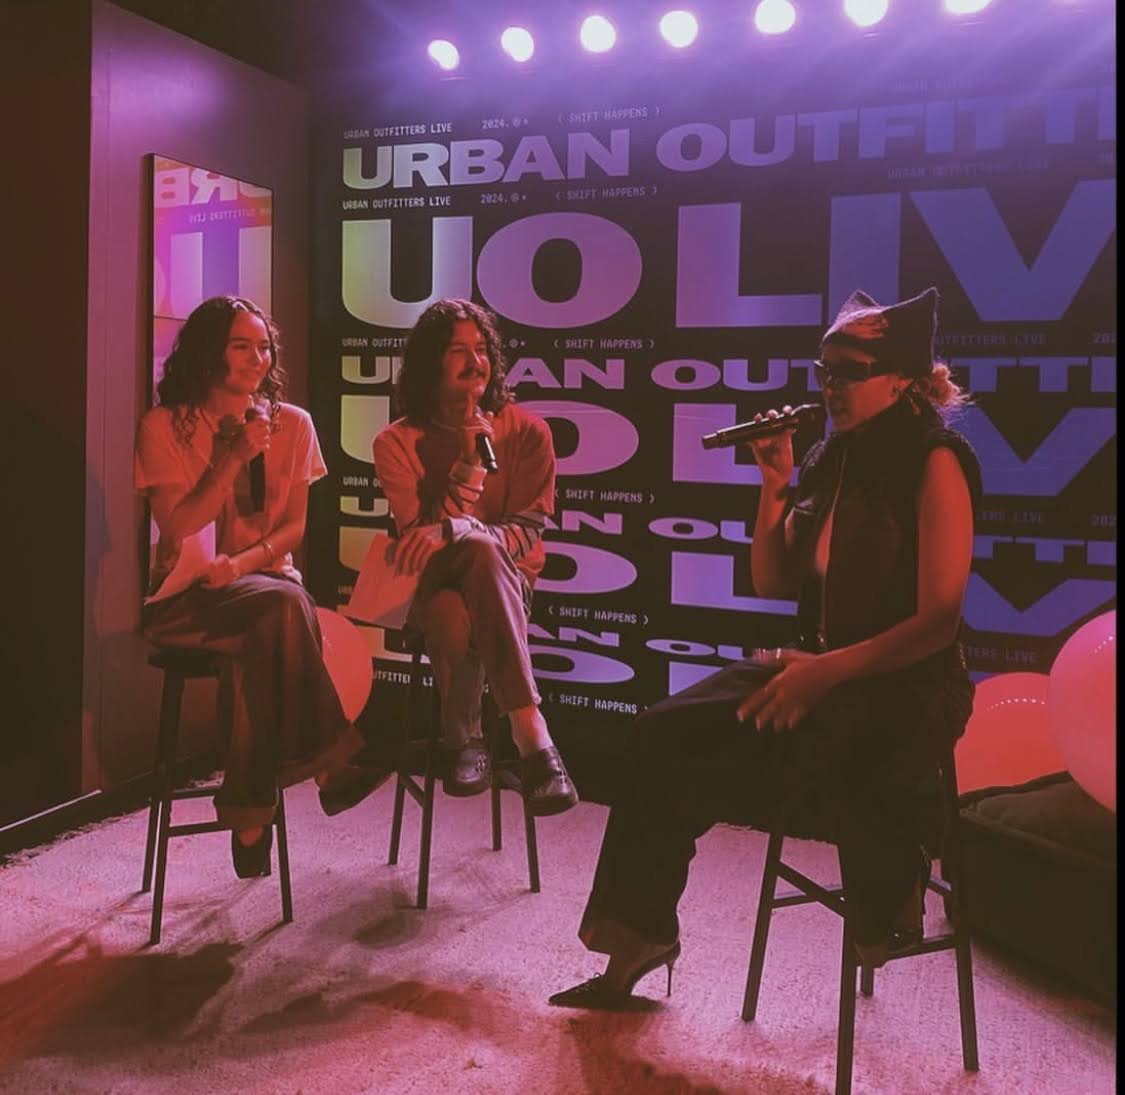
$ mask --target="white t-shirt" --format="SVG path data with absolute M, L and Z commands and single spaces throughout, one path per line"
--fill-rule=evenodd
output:
M 280 402 L 265 462 L 265 508 L 257 513 L 252 508 L 248 467 L 242 466 L 235 480 L 233 492 L 227 496 L 216 519 L 215 551 L 232 556 L 269 536 L 283 521 L 292 484 L 311 483 L 327 474 L 312 418 L 303 408 Z M 175 422 L 184 420 L 184 409 L 156 407 L 147 412 L 139 423 L 135 444 L 134 489 L 146 495 L 157 486 L 179 486 L 187 493 L 197 485 L 209 464 L 217 462 L 227 444 L 216 431 L 214 418 L 197 412 L 194 430 L 186 443 Z M 156 591 L 180 554 L 180 542 L 161 537 L 150 553 L 149 593 Z M 290 553 L 283 554 L 264 570 L 302 580 Z

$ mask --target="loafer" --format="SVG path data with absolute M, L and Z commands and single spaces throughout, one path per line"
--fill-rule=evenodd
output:
M 265 827 L 263 833 L 254 844 L 246 845 L 239 839 L 236 830 L 231 830 L 231 845 L 232 859 L 236 875 L 244 879 L 269 876 L 271 872 L 271 856 L 273 828 L 271 823 Z
M 520 758 L 520 778 L 524 799 L 532 816 L 549 816 L 564 812 L 577 804 L 579 797 L 556 747 L 552 746 Z
M 443 782 L 443 787 L 446 794 L 455 797 L 469 797 L 483 792 L 491 786 L 492 771 L 490 758 L 482 742 L 478 739 L 470 742 L 450 754 L 448 767 Z
M 356 805 L 379 787 L 393 774 L 393 769 L 381 766 L 365 766 L 349 764 L 333 774 L 327 783 L 319 789 L 318 796 L 322 811 L 329 816 L 334 816 Z

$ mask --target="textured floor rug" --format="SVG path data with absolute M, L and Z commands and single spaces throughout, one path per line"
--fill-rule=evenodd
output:
M 840 924 L 823 908 L 796 908 L 775 913 L 757 1022 L 744 1024 L 739 1011 L 766 839 L 756 833 L 719 827 L 702 839 L 682 908 L 684 952 L 667 999 L 661 970 L 639 983 L 637 1009 L 620 1015 L 551 1008 L 545 997 L 600 968 L 575 935 L 604 825 L 606 808 L 589 804 L 539 823 L 543 892 L 529 894 L 518 800 L 505 793 L 505 849 L 490 851 L 487 799 L 438 798 L 429 909 L 413 908 L 419 815 L 409 802 L 401 865 L 385 864 L 392 793 L 387 786 L 348 814 L 323 818 L 310 783 L 287 793 L 296 921 L 281 926 L 277 878 L 236 880 L 225 834 L 205 834 L 172 841 L 163 942 L 147 948 L 149 896 L 138 894 L 146 821 L 140 813 L 98 824 L 0 868 L 0 1092 L 131 1093 L 576 1093 L 807 1093 L 833 1090 Z M 858 1003 L 854 1081 L 855 1092 L 1108 1095 L 1115 1086 L 1116 1014 L 978 943 L 974 949 L 981 1069 L 975 1076 L 962 1070 L 954 962 L 950 952 L 895 963 L 879 973 L 874 997 Z M 817 877 L 835 880 L 835 853 L 828 846 L 793 842 L 791 859 Z M 206 801 L 177 805 L 177 820 L 208 817 Z M 941 902 L 930 894 L 926 925 L 941 930 Z

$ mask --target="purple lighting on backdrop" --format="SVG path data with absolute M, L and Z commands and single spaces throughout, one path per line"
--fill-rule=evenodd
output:
M 615 28 L 608 18 L 595 14 L 586 18 L 581 25 L 579 37 L 582 45 L 587 51 L 598 53 L 606 52 L 614 46 L 617 37 Z
M 954 14 L 974 14 L 983 10 L 992 0 L 944 0 L 944 5 L 947 10 Z
M 502 48 L 514 60 L 520 63 L 526 62 L 532 57 L 535 47 L 534 40 L 529 31 L 522 27 L 516 26 L 510 26 L 503 31 L 500 39 Z
M 754 13 L 754 19 L 755 25 L 759 31 L 765 34 L 779 34 L 790 30 L 796 21 L 796 10 L 790 0 L 761 0 Z
M 458 50 L 452 42 L 442 39 L 435 39 L 430 42 L 427 48 L 428 56 L 443 70 L 450 71 L 457 68 L 460 59 Z
M 854 23 L 861 27 L 869 27 L 878 23 L 886 16 L 889 5 L 889 0 L 845 0 L 844 7 L 845 12 Z
M 697 19 L 691 12 L 684 10 L 674 10 L 666 13 L 661 19 L 659 25 L 660 31 L 665 40 L 675 48 L 683 48 L 693 43 L 698 36 L 699 26 Z

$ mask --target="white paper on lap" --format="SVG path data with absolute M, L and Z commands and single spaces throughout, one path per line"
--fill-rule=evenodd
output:
M 216 556 L 216 531 L 215 522 L 211 522 L 197 532 L 182 539 L 179 555 L 172 569 L 166 576 L 157 591 L 143 600 L 146 605 L 158 602 L 182 592 L 201 579 Z
M 340 609 L 342 615 L 359 621 L 392 629 L 401 629 L 405 622 L 418 584 L 418 575 L 401 575 L 395 573 L 393 561 L 397 542 L 384 532 L 375 532 L 361 567 L 349 603 Z

